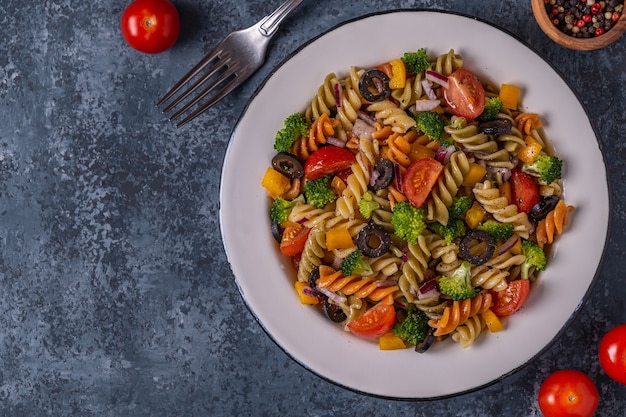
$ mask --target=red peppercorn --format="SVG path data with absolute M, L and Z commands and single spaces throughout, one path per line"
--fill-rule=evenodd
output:
M 611 18 L 611 20 L 615 22 L 619 20 L 620 18 L 620 13 L 618 12 L 613 12 Z
M 595 4 L 591 5 L 590 9 L 593 14 L 598 14 L 602 12 L 602 5 L 599 3 L 593 3 Z
M 558 8 L 553 8 L 551 12 L 553 16 L 554 14 L 555 16 L 559 14 L 559 12 Z
M 605 32 L 604 28 L 600 27 L 599 27 L 597 28 L 596 28 L 595 32 L 595 36 L 600 36 L 604 34 Z
M 587 14 L 586 14 L 582 16 L 582 20 L 587 23 L 592 21 L 592 19 L 591 15 Z
M 586 26 L 586 22 L 582 19 L 580 19 L 576 21 L 576 26 L 578 26 L 580 28 L 584 28 Z

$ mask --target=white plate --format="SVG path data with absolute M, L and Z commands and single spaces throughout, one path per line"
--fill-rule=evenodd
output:
M 384 397 L 421 399 L 445 397 L 476 389 L 497 381 L 519 369 L 547 348 L 572 320 L 588 295 L 599 269 L 607 239 L 609 219 L 609 198 L 604 161 L 594 130 L 577 97 L 554 69 L 528 47 L 510 35 L 484 22 L 452 13 L 428 11 L 399 11 L 372 15 L 340 25 L 301 48 L 273 72 L 251 100 L 233 132 L 222 171 L 220 221 L 226 253 L 245 303 L 272 339 L 292 358 L 322 378 L 356 391 Z M 267 197 L 260 181 L 274 154 L 273 140 L 285 117 L 306 107 L 329 71 L 343 77 L 352 65 L 369 67 L 425 46 L 430 56 L 446 53 L 452 48 L 463 57 L 465 66 L 495 84 L 512 83 L 522 87 L 524 107 L 541 115 L 546 135 L 566 165 L 564 186 L 566 202 L 576 206 L 570 226 L 554 247 L 554 257 L 535 285 L 523 309 L 509 319 L 503 332 L 486 335 L 465 350 L 451 340 L 440 344 L 421 355 L 409 349 L 395 351 L 380 351 L 378 345 L 345 332 L 327 320 L 314 308 L 300 304 L 293 288 L 294 275 L 290 265 L 281 257 L 271 236 Z

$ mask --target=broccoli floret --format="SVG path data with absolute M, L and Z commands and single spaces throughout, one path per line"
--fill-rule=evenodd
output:
M 373 275 L 373 271 L 371 267 L 368 263 L 360 250 L 355 250 L 346 256 L 342 262 L 341 267 L 341 273 L 345 276 L 355 275 L 366 276 Z
M 536 156 L 533 162 L 529 164 L 524 164 L 522 167 L 522 171 L 534 176 L 538 177 L 547 184 L 549 184 L 556 180 L 561 178 L 562 160 L 554 156 L 550 156 L 543 154 L 541 154 Z
M 310 128 L 302 113 L 295 113 L 288 116 L 284 121 L 284 127 L 278 131 L 275 138 L 274 149 L 279 152 L 289 152 L 291 148 L 298 138 L 308 135 L 308 133 Z
M 514 230 L 514 225 L 511 223 L 501 223 L 492 219 L 490 219 L 477 226 L 477 230 L 480 230 L 485 232 L 492 236 L 496 242 L 501 243 L 505 242 L 513 236 Z
M 420 113 L 415 116 L 415 119 L 417 123 L 417 129 L 427 135 L 430 139 L 435 140 L 442 141 L 445 123 L 442 117 L 437 113 L 433 111 L 426 111 Z
M 448 209 L 450 218 L 459 218 L 464 215 L 471 206 L 473 202 L 472 198 L 468 196 L 457 197 L 453 198 L 452 204 Z
M 401 59 L 405 65 L 407 74 L 417 74 L 429 68 L 430 64 L 428 56 L 425 49 L 422 48 L 415 52 L 405 52 Z
M 282 223 L 287 220 L 289 215 L 296 204 L 300 202 L 304 202 L 304 198 L 302 196 L 298 196 L 298 197 L 292 200 L 286 200 L 281 197 L 276 198 L 272 204 L 270 211 L 270 217 L 273 222 L 278 224 Z
M 547 264 L 547 256 L 540 246 L 535 242 L 528 240 L 522 240 L 522 253 L 526 258 L 521 267 L 521 279 L 528 279 L 531 274 L 534 270 L 544 270 Z
M 474 288 L 471 283 L 471 264 L 464 260 L 463 263 L 448 276 L 443 276 L 438 280 L 439 290 L 442 294 L 449 296 L 453 300 L 462 300 L 474 297 L 478 293 L 478 289 Z
M 378 202 L 374 201 L 373 196 L 370 192 L 365 192 L 361 198 L 358 203 L 359 211 L 364 218 L 369 219 L 371 216 L 373 211 L 380 208 L 380 204 Z
M 449 219 L 448 223 L 444 225 L 439 222 L 433 222 L 428 224 L 428 228 L 435 233 L 443 237 L 446 243 L 450 244 L 453 240 L 466 234 L 466 226 L 464 220 L 458 219 Z
M 395 324 L 392 330 L 396 336 L 413 345 L 417 345 L 426 339 L 430 331 L 430 327 L 428 324 L 429 318 L 423 311 L 410 304 L 406 312 L 406 318 L 402 321 Z
M 307 181 L 304 186 L 304 193 L 306 201 L 317 208 L 323 208 L 326 204 L 334 202 L 337 197 L 331 187 L 331 175 L 329 174 L 317 179 Z
M 405 200 L 400 202 L 395 203 L 392 213 L 391 222 L 394 228 L 396 236 L 412 244 L 416 244 L 418 238 L 426 228 L 426 224 L 424 220 L 427 216 L 426 208 L 417 208 L 411 204 L 409 200 Z
M 502 100 L 498 97 L 491 97 L 486 99 L 484 109 L 482 113 L 479 117 L 479 121 L 487 121 L 495 119 L 500 111 L 503 105 Z

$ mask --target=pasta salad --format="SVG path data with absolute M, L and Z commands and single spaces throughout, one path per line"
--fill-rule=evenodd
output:
M 435 342 L 449 338 L 467 348 L 482 334 L 504 330 L 508 317 L 521 308 L 539 272 L 547 267 L 549 248 L 567 224 L 574 207 L 564 202 L 561 177 L 563 163 L 546 143 L 540 115 L 521 110 L 522 88 L 513 84 L 489 85 L 464 66 L 462 56 L 453 50 L 433 58 L 423 48 L 372 68 L 350 67 L 343 77 L 328 73 L 305 110 L 286 115 L 283 126 L 278 129 L 274 143 L 275 154 L 260 183 L 268 193 L 272 232 L 283 255 L 290 257 L 294 266 L 294 288 L 302 303 L 318 306 L 331 321 L 338 323 L 359 337 L 377 339 L 382 350 L 412 347 L 423 353 Z

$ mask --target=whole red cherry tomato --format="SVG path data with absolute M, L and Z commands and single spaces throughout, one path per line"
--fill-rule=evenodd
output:
M 180 30 L 180 20 L 178 12 L 174 5 L 167 0 L 134 0 L 124 11 L 121 18 L 121 29 L 123 37 L 130 46 L 139 51 L 145 53 L 154 54 L 162 52 L 173 46 L 178 38 Z
M 538 396 L 538 400 L 541 411 L 545 417 L 589 417 L 593 416 L 599 403 L 599 393 L 594 383 L 585 373 L 575 370 L 559 370 L 548 376 L 541 385 Z
M 622 384 L 626 384 L 626 324 L 621 324 L 611 329 L 602 337 L 598 351 L 600 363 L 606 374 L 614 380 Z

